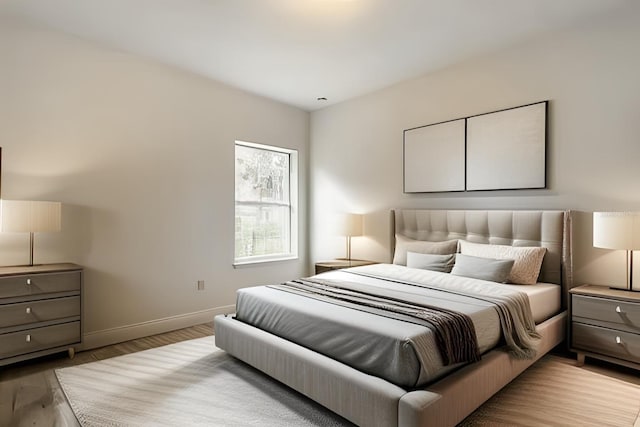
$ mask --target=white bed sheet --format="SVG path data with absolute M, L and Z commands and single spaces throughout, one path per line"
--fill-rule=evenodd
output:
M 474 279 L 466 278 L 467 281 L 481 283 L 486 283 L 492 286 L 502 287 L 516 291 L 526 293 L 529 299 L 533 319 L 537 325 L 552 317 L 561 311 L 562 296 L 562 287 L 556 284 L 540 282 L 534 285 L 523 285 L 505 284 L 481 281 Z M 397 277 L 409 283 L 415 278 L 431 278 L 434 284 L 441 283 L 443 278 L 445 279 L 451 274 L 411 268 L 395 265 L 375 264 L 367 266 L 350 268 L 323 273 L 322 276 L 327 277 L 343 278 L 344 280 L 348 280 L 347 272 L 361 272 L 375 275 L 383 275 L 386 269 L 392 268 L 405 274 L 397 273 Z M 481 286 L 477 291 L 482 294 Z
M 561 311 L 561 295 L 562 289 L 560 285 L 545 283 L 538 283 L 534 285 L 519 285 L 503 284 L 503 286 L 526 293 L 528 295 L 533 318 L 536 324 L 541 323 Z

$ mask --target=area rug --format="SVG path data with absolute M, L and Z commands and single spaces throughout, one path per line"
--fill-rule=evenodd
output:
M 321 426 L 350 426 L 350 423 L 307 398 L 247 365 L 231 357 L 215 346 L 214 337 L 205 337 L 104 360 L 56 370 L 56 376 L 81 426 Z

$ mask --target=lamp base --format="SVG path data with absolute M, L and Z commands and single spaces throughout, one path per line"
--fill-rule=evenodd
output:
M 349 263 L 349 267 L 353 266 L 351 264 L 351 236 L 347 236 L 346 243 L 346 247 L 347 257 L 346 259 Z
M 34 247 L 34 233 L 32 232 L 30 232 L 30 255 L 29 266 L 33 266 L 34 265 L 33 261 Z
M 633 282 L 633 250 L 629 250 L 627 251 L 628 273 L 628 284 L 629 286 L 627 290 L 633 292 L 640 292 L 640 289 L 634 289 Z

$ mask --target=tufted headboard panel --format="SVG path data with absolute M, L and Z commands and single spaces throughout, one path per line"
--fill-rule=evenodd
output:
M 416 240 L 439 241 L 454 239 L 462 239 L 478 243 L 518 246 L 539 246 L 547 248 L 538 281 L 559 284 L 568 291 L 572 285 L 571 234 L 570 213 L 566 211 L 536 210 L 527 211 L 487 210 L 433 210 L 399 209 L 392 211 L 392 257 L 395 246 L 395 235 L 399 234 Z

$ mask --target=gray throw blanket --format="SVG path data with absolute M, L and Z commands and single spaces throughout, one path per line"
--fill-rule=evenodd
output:
M 280 285 L 272 285 L 273 288 L 319 298 L 325 301 L 343 305 L 348 304 L 371 308 L 410 317 L 418 320 L 420 324 L 424 325 L 433 331 L 444 365 L 466 362 L 474 362 L 480 360 L 480 355 L 474 326 L 470 318 L 465 314 L 444 308 L 419 304 L 403 299 L 384 297 L 354 289 L 346 281 L 326 280 L 311 278 L 288 281 Z

